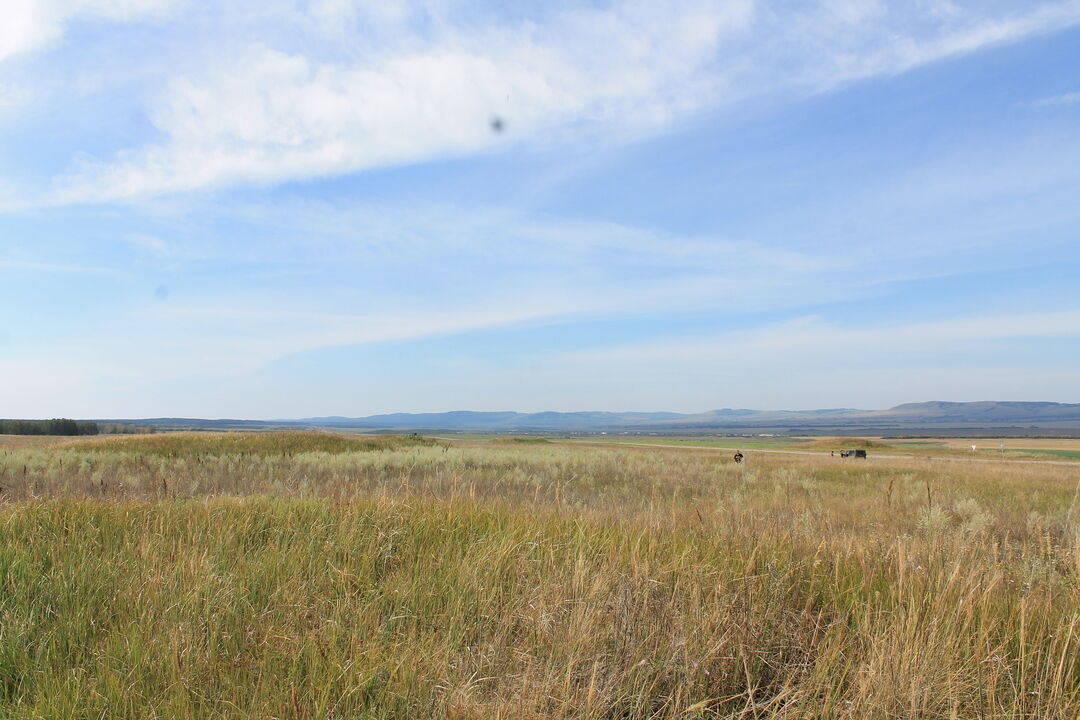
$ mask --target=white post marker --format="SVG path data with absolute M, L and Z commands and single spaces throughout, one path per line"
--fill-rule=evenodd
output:
M 977 446 L 973 444 L 971 447 L 971 448 L 973 455 L 975 454 Z

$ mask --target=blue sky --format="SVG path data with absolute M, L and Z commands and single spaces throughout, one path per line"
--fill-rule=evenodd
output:
M 715 408 L 885 407 L 909 400 L 1080 400 L 1080 2 L 822 0 L 798 3 L 758 0 L 495 3 L 450 0 L 392 3 L 364 0 L 10 0 L 0 32 L 0 417 L 133 417 L 176 416 L 264 418 L 453 409 L 698 411 Z

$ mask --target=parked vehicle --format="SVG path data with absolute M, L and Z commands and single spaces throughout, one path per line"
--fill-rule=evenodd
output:
M 859 458 L 867 458 L 867 453 L 865 449 L 848 449 L 850 450 L 841 451 L 841 457 L 844 458 L 852 457 Z

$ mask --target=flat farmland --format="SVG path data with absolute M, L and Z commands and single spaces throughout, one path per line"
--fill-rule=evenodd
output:
M 767 437 L 746 437 L 621 435 L 615 436 L 580 438 L 563 442 L 598 445 L 619 444 L 634 446 L 664 446 L 688 448 L 709 448 L 718 450 L 771 451 L 828 454 L 851 448 L 863 448 L 875 456 L 888 455 L 906 455 L 931 458 L 964 458 L 1021 460 L 1080 461 L 1080 438 L 963 438 L 951 437 L 903 438 L 870 436 L 866 437 L 803 437 L 789 436 Z
M 973 443 L 981 449 L 998 449 L 1001 444 L 1005 445 L 1007 449 L 1049 449 L 1075 451 L 1080 451 L 1080 438 L 943 438 L 932 441 L 941 443 L 949 447 L 968 450 Z
M 719 452 L 691 448 L 471 441 L 460 445 L 420 438 L 355 439 L 326 434 L 200 434 L 57 441 L 10 439 L 0 453 L 0 718 L 1043 718 L 1075 720 L 1080 709 L 1080 545 L 1077 467 L 1056 465 L 943 462 L 906 455 L 846 464 L 828 456 L 751 453 L 741 466 Z
M 1001 446 L 1004 445 L 1004 453 L 1006 457 L 1021 454 L 1030 456 L 1080 461 L 1080 438 L 949 438 L 940 440 L 947 448 L 970 451 L 971 446 L 976 445 L 976 455 L 983 455 L 988 452 L 1001 452 Z

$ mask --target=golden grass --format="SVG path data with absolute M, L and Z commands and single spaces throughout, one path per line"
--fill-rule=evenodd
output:
M 70 440 L 54 444 L 61 448 L 103 453 L 114 452 L 168 457 L 238 455 L 291 455 L 307 452 L 337 453 L 376 450 L 433 444 L 433 441 L 414 436 L 388 435 L 368 435 L 362 436 L 325 432 L 284 431 L 280 432 L 184 432 L 138 435 L 101 436 Z
M 71 441 L 72 436 L 30 436 L 4 435 L 0 434 L 0 452 L 7 450 L 17 450 L 35 447 L 47 447 Z
M 346 452 L 167 454 L 73 446 L 0 450 L 0 718 L 233 718 L 1042 718 L 1075 720 L 1080 709 L 1080 545 L 1075 468 L 1052 466 L 990 466 L 899 458 L 852 465 L 815 456 L 752 456 L 743 467 L 703 450 L 507 445 L 463 448 L 417 446 Z

